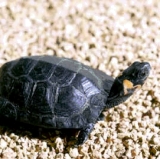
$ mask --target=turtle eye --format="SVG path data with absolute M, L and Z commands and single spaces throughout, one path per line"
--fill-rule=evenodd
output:
M 139 78 L 144 78 L 146 75 L 146 73 L 147 72 L 143 71 L 138 74 Z
M 141 75 L 143 76 L 146 76 L 146 73 L 144 72 L 143 71 Z

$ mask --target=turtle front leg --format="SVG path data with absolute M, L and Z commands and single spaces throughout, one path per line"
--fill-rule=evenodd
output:
M 92 123 L 91 123 L 87 125 L 88 126 L 80 130 L 80 132 L 78 136 L 78 139 L 77 146 L 81 145 L 88 139 L 89 135 L 93 129 L 94 128 L 94 124 Z

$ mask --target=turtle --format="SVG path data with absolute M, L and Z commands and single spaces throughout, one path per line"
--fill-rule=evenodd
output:
M 151 68 L 150 64 L 147 62 L 134 62 L 117 77 L 115 79 L 103 72 L 97 69 L 94 69 L 75 60 L 67 58 L 58 57 L 56 56 L 44 55 L 38 56 L 27 56 L 7 62 L 0 67 L 0 117 L 6 119 L 13 121 L 17 121 L 21 123 L 25 123 L 40 128 L 63 130 L 70 129 L 75 129 L 79 130 L 79 133 L 76 145 L 82 145 L 88 138 L 94 127 L 97 122 L 104 119 L 104 111 L 117 105 L 125 101 L 139 88 L 143 85 L 149 75 Z

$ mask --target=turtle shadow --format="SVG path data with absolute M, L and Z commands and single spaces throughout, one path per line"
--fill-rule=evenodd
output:
M 2 120 L 0 117 L 0 135 L 4 135 L 11 136 L 12 133 L 20 137 L 27 137 L 29 140 L 34 139 L 38 139 L 42 141 L 46 141 L 48 146 L 54 148 L 56 145 L 56 140 L 59 136 L 63 141 L 63 143 L 66 148 L 69 147 L 74 147 L 75 143 L 76 143 L 75 139 L 77 134 L 78 134 L 78 130 L 74 129 L 60 129 L 62 130 L 52 129 L 40 128 L 35 126 L 23 123 L 17 122 L 18 121 L 13 121 L 6 119 L 3 118 Z

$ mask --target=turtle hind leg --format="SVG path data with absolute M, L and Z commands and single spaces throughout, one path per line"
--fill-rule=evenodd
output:
M 78 136 L 78 140 L 76 146 L 82 145 L 87 139 L 88 139 L 89 135 L 93 129 L 94 128 L 94 124 L 92 123 L 91 123 L 87 125 L 88 126 L 80 130 L 80 132 Z

